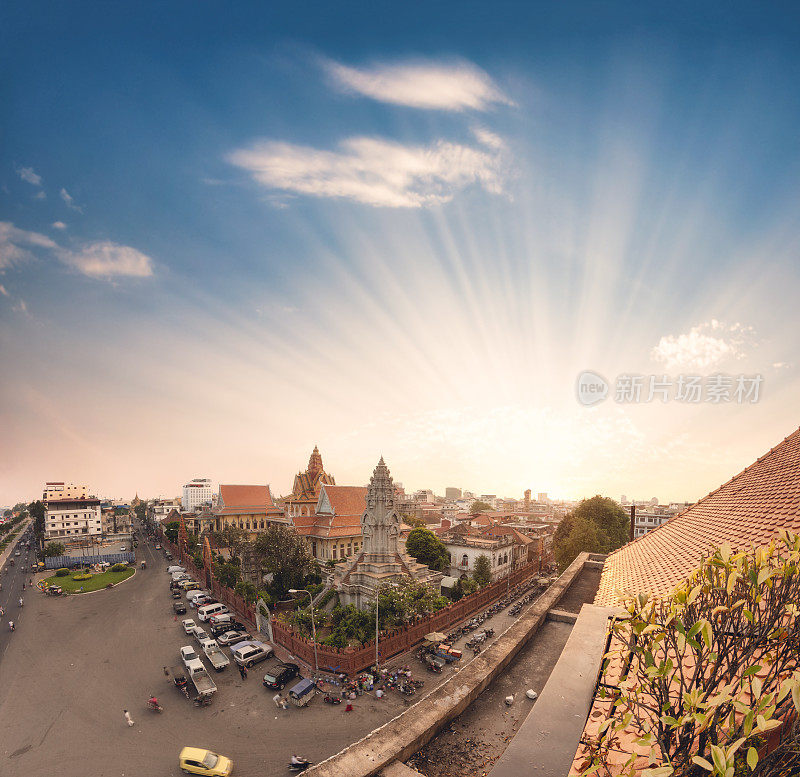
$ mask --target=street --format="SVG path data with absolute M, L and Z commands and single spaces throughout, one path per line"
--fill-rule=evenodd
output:
M 236 776 L 265 777 L 284 774 L 291 753 L 299 753 L 316 762 L 332 754 L 400 712 L 408 702 L 393 691 L 380 700 L 366 694 L 355 701 L 353 712 L 324 704 L 320 695 L 305 709 L 276 710 L 269 691 L 260 683 L 267 663 L 255 665 L 244 683 L 233 665 L 213 678 L 219 689 L 210 708 L 196 708 L 165 680 L 161 667 L 177 663 L 180 646 L 195 643 L 183 633 L 179 620 L 172 613 L 164 555 L 146 542 L 139 543 L 138 560 L 145 559 L 148 567 L 114 589 L 66 597 L 46 597 L 39 592 L 27 594 L 18 630 L 0 634 L 3 654 L 0 664 L 0 728 L 3 732 L 0 771 L 4 777 L 34 777 L 51 773 L 56 763 L 61 777 L 120 777 L 124 775 L 179 775 L 177 760 L 180 749 L 187 745 L 212 749 L 234 759 Z M 3 579 L 2 599 L 16 601 L 21 593 L 22 577 L 18 560 Z M 146 710 L 146 699 L 155 693 L 165 708 L 161 714 Z M 122 710 L 128 709 L 136 725 L 127 727 Z

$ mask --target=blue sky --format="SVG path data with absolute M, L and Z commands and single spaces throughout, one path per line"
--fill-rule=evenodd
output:
M 790 6 L 609 4 L 294 4 L 142 3 L 124 9 L 104 3 L 6 3 L 0 19 L 0 356 L 2 360 L 0 502 L 35 495 L 44 479 L 73 479 L 108 494 L 173 494 L 187 477 L 207 476 L 222 482 L 268 482 L 282 494 L 316 442 L 339 483 L 362 483 L 382 453 L 398 479 L 412 487 L 457 485 L 512 495 L 527 487 L 567 496 L 604 493 L 691 500 L 714 488 L 797 427 L 798 277 L 798 16 Z M 612 379 L 620 374 L 763 374 L 763 392 L 757 404 L 605 403 L 588 409 L 575 402 L 574 379 L 585 368 Z

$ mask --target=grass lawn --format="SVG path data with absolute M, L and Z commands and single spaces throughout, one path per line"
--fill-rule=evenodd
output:
M 62 577 L 54 576 L 44 580 L 44 586 L 57 585 L 63 588 L 64 593 L 79 593 L 82 586 L 84 593 L 94 591 L 105 588 L 110 583 L 115 584 L 130 577 L 135 573 L 135 569 L 130 567 L 118 572 L 108 571 L 93 575 L 92 579 L 79 581 L 73 580 L 71 576 Z

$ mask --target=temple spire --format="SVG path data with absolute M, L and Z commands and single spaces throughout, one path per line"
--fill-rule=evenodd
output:
M 314 477 L 323 471 L 323 466 L 322 459 L 316 444 L 310 457 L 307 472 L 312 478 Z

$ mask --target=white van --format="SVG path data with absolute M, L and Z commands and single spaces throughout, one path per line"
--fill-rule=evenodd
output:
M 212 616 L 222 614 L 228 614 L 229 612 L 228 608 L 223 603 L 217 603 L 201 606 L 198 610 L 198 616 L 201 621 L 208 621 Z
M 225 612 L 210 617 L 210 622 L 211 626 L 216 626 L 229 623 L 235 620 L 235 616 L 229 612 Z

